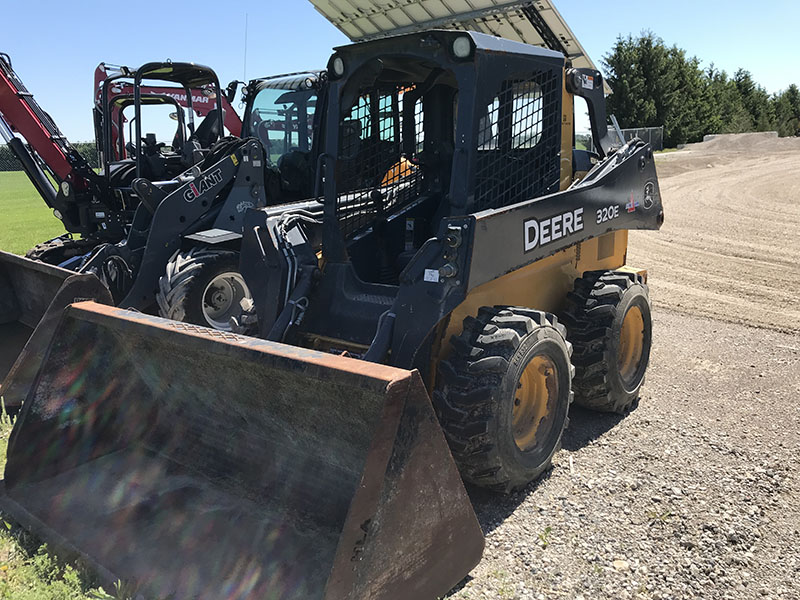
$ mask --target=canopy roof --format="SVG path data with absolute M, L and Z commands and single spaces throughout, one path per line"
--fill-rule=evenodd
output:
M 560 51 L 577 67 L 597 68 L 551 0 L 310 0 L 317 10 L 354 42 L 429 29 L 466 29 Z

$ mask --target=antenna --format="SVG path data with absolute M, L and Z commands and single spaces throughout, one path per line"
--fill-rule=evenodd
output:
M 244 44 L 244 55 L 243 76 L 243 80 L 247 82 L 247 49 L 248 27 L 248 13 L 246 13 L 245 18 Z

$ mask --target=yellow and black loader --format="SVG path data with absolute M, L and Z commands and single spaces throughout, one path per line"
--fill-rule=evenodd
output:
M 81 553 L 106 579 L 131 581 L 146 597 L 215 598 L 433 599 L 446 593 L 479 562 L 484 540 L 463 481 L 503 492 L 522 488 L 546 470 L 559 445 L 572 401 L 603 411 L 625 412 L 634 406 L 645 375 L 652 338 L 646 272 L 625 264 L 628 229 L 659 229 L 664 216 L 651 147 L 637 139 L 613 149 L 607 132 L 602 75 L 592 69 L 572 69 L 558 52 L 470 32 L 428 31 L 343 46 L 331 58 L 317 187 L 322 207 L 291 205 L 252 210 L 246 215 L 240 269 L 253 296 L 238 323 L 252 323 L 243 333 L 222 332 L 87 302 L 66 308 L 28 393 L 10 441 L 2 508 L 49 540 Z M 573 150 L 573 97 L 586 98 L 598 153 Z

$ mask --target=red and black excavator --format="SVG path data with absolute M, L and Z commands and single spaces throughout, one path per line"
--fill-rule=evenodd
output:
M 139 69 L 98 67 L 95 112 L 97 143 L 101 158 L 101 167 L 97 172 L 66 138 L 50 116 L 39 104 L 14 70 L 9 56 L 0 52 L 0 136 L 17 158 L 43 200 L 63 223 L 67 234 L 37 245 L 28 254 L 30 260 L 0 252 L 0 284 L 7 290 L 17 290 L 10 302 L 0 302 L 4 308 L 3 342 L 0 352 L 0 378 L 5 375 L 66 279 L 80 280 L 85 297 L 105 298 L 109 292 L 91 275 L 80 275 L 58 265 L 67 266 L 100 245 L 119 243 L 129 234 L 134 215 L 141 201 L 130 185 L 138 175 L 160 180 L 176 175 L 203 159 L 209 148 L 222 136 L 224 125 L 234 135 L 241 134 L 241 121 L 220 89 L 216 74 L 210 68 L 189 63 L 151 63 Z M 172 149 L 159 146 L 150 135 L 141 135 L 142 105 L 168 104 L 174 107 L 179 121 Z M 121 128 L 130 105 L 134 107 L 135 132 L 126 138 Z M 193 120 L 195 114 L 205 117 L 195 128 Z M 184 127 L 182 106 L 187 108 L 188 122 Z M 147 85 L 153 80 L 164 85 Z
M 88 297 L 170 318 L 225 329 L 249 292 L 238 272 L 238 251 L 245 210 L 309 196 L 314 163 L 312 146 L 316 98 L 325 81 L 320 72 L 300 73 L 253 80 L 244 88 L 245 126 L 229 106 L 238 85 L 232 83 L 223 94 L 213 70 L 190 63 L 149 63 L 137 69 L 99 67 L 94 121 L 101 166 L 97 174 L 57 131 L 54 123 L 30 96 L 16 92 L 24 87 L 9 66 L 6 90 L 15 89 L 13 98 L 6 94 L 0 105 L 15 108 L 13 124 L 38 124 L 35 133 L 48 132 L 49 143 L 25 144 L 8 130 L 8 139 L 46 201 L 63 221 L 68 233 L 38 245 L 23 258 L 0 252 L 0 281 L 5 289 L 0 330 L 7 341 L 0 357 L 0 377 L 20 371 L 12 363 L 36 352 L 36 336 L 25 346 L 53 300 Z M 143 135 L 143 109 L 150 105 L 164 106 L 178 123 L 172 142 L 158 142 L 153 134 Z M 12 375 L 0 387 L 7 406 L 15 406 Z M 72 285 L 81 290 L 77 297 L 66 292 Z M 180 87 L 154 86 L 153 81 L 172 83 Z M 205 117 L 195 128 L 194 112 Z M 224 129 L 233 135 L 220 137 Z
M 241 134 L 241 122 L 220 88 L 216 74 L 210 68 L 190 63 L 150 63 L 138 69 L 100 65 L 94 74 L 97 86 L 94 114 L 97 147 L 102 158 L 100 171 L 95 171 L 66 138 L 52 119 L 30 93 L 14 70 L 9 55 L 0 54 L 0 135 L 18 159 L 29 178 L 46 203 L 64 224 L 67 234 L 34 248 L 28 256 L 56 266 L 73 256 L 84 254 L 99 243 L 120 241 L 125 235 L 139 201 L 129 190 L 132 177 L 146 175 L 162 177 L 179 172 L 198 161 L 196 149 L 206 150 L 223 135 L 223 125 L 227 124 L 232 136 Z M 141 134 L 141 105 L 169 103 L 188 108 L 188 123 L 179 125 L 172 148 L 155 147 L 154 136 Z M 136 137 L 125 142 L 119 128 L 124 109 L 129 105 L 137 106 L 136 97 L 140 100 L 135 111 Z M 155 80 L 172 86 L 150 86 L 142 82 Z M 195 128 L 194 113 L 205 117 Z

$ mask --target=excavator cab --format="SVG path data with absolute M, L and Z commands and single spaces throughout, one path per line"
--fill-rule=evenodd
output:
M 115 188 L 129 187 L 133 177 L 144 177 L 153 181 L 170 179 L 203 159 L 213 144 L 222 136 L 224 129 L 223 95 L 215 72 L 207 67 L 190 63 L 146 63 L 135 71 L 122 66 L 102 81 L 99 100 L 95 115 L 103 171 L 111 178 L 113 173 Z M 159 97 L 174 104 L 178 125 L 175 135 L 170 137 L 169 143 L 156 141 L 155 134 L 144 131 L 144 106 L 158 104 Z M 129 115 L 130 130 L 127 139 L 119 123 L 123 120 L 122 111 L 132 104 L 134 108 L 133 115 Z M 195 124 L 195 105 L 206 106 L 205 116 L 199 124 Z M 132 103 L 118 101 L 127 97 L 132 97 Z

